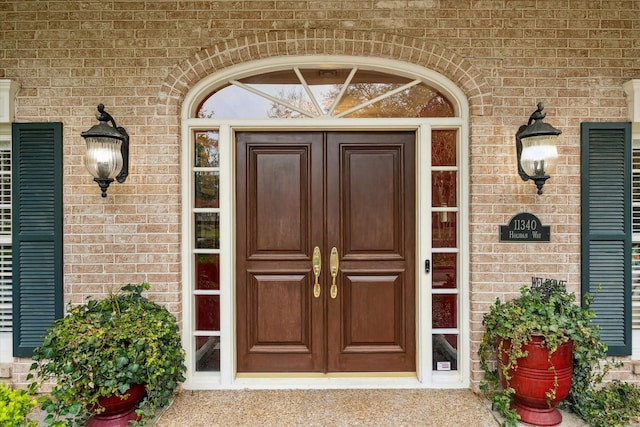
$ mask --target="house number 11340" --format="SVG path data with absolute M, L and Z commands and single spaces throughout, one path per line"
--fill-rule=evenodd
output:
M 514 221 L 514 230 L 518 231 L 529 230 L 527 231 L 536 230 L 538 227 L 538 221 L 534 219 L 521 219 Z
M 500 242 L 550 242 L 550 226 L 544 226 L 536 216 L 530 213 L 520 213 L 511 218 L 511 219 L 507 225 L 500 226 Z

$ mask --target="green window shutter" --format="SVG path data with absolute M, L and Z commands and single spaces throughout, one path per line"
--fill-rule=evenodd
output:
M 581 222 L 582 250 L 582 293 L 590 293 L 594 299 L 592 307 L 596 314 L 595 322 L 601 326 L 601 337 L 609 348 L 609 355 L 631 355 L 631 246 L 632 240 L 631 217 L 631 123 L 581 123 L 582 176 L 581 181 L 581 198 L 582 218 Z
M 13 297 L 13 353 L 15 357 L 31 357 L 33 349 L 41 344 L 44 333 L 52 324 L 55 319 L 62 317 L 63 309 L 62 179 L 62 123 L 14 123 L 12 130 L 12 203 Z

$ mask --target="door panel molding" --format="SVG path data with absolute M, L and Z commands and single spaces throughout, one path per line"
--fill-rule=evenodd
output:
M 248 259 L 255 257 L 288 259 L 295 256 L 309 260 L 308 247 L 311 239 L 310 230 L 309 212 L 312 194 L 309 186 L 309 159 L 310 145 L 304 145 L 275 150 L 253 145 L 249 149 L 249 176 L 254 178 L 247 183 L 250 195 L 255 201 L 254 208 L 247 212 L 249 225 L 253 239 L 247 240 Z
M 342 347 L 339 351 L 347 353 L 362 352 L 368 353 L 391 352 L 406 352 L 406 339 L 404 327 L 405 318 L 404 289 L 404 275 L 402 271 L 393 273 L 388 271 L 372 275 L 371 272 L 343 271 L 342 280 L 343 285 L 342 318 Z
M 310 196 L 305 185 L 308 181 L 308 172 L 305 167 L 307 162 L 306 157 L 309 147 L 302 147 L 287 153 L 271 153 L 258 149 L 251 150 L 252 166 L 256 169 L 250 172 L 255 175 L 255 181 L 250 184 L 252 188 L 252 196 L 256 201 L 254 210 L 250 212 L 251 218 L 252 234 L 257 238 L 250 240 L 251 253 L 294 253 L 303 254 L 309 240 L 308 235 L 309 226 L 307 211 Z M 265 187 L 265 182 L 269 182 L 269 193 Z M 273 187 L 281 191 L 274 192 Z
M 352 145 L 347 144 L 341 145 L 341 180 L 340 195 L 345 204 L 342 214 L 342 226 L 340 231 L 344 239 L 343 254 L 345 258 L 358 255 L 367 258 L 370 253 L 377 259 L 383 254 L 390 257 L 403 258 L 403 223 L 400 219 L 400 207 L 403 195 L 402 180 L 398 179 L 400 160 L 402 156 L 402 145 L 376 146 L 375 150 L 366 149 L 360 145 Z
M 283 274 L 275 274 L 250 272 L 249 285 L 247 291 L 247 305 L 252 316 L 248 316 L 249 353 L 283 352 L 311 352 L 310 331 L 303 326 L 311 323 L 309 302 L 308 274 L 302 271 L 297 273 Z M 283 306 L 289 309 L 277 312 L 273 312 L 272 306 Z

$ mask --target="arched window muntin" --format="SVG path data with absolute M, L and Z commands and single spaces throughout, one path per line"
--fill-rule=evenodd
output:
M 470 383 L 470 359 L 468 243 L 468 115 L 468 105 L 464 93 L 452 82 L 442 75 L 413 64 L 373 58 L 324 57 L 280 57 L 240 64 L 220 71 L 200 81 L 188 92 L 182 105 L 183 261 L 183 337 L 188 359 L 187 364 L 188 370 L 185 388 L 199 389 L 253 387 L 255 380 L 238 379 L 235 372 L 234 253 L 234 172 L 235 168 L 234 137 L 236 131 L 267 130 L 281 131 L 309 129 L 338 130 L 412 130 L 416 132 L 417 193 L 419 242 L 416 259 L 418 278 L 423 271 L 423 260 L 433 258 L 431 222 L 441 211 L 453 212 L 458 218 L 457 240 L 460 244 L 454 249 L 443 248 L 440 253 L 455 252 L 460 260 L 459 287 L 452 292 L 457 295 L 460 315 L 457 328 L 442 330 L 443 334 L 457 334 L 460 347 L 457 371 L 435 372 L 433 355 L 428 354 L 434 331 L 431 312 L 434 295 L 439 291 L 427 288 L 418 279 L 416 296 L 419 306 L 417 311 L 418 357 L 417 381 L 406 378 L 395 379 L 400 383 L 408 382 L 414 387 L 468 387 Z M 420 80 L 437 90 L 451 102 L 456 117 L 396 118 L 385 119 L 320 117 L 314 118 L 232 119 L 196 118 L 201 103 L 217 88 L 224 86 L 231 79 L 242 79 L 252 75 L 288 69 L 294 66 L 361 67 Z M 194 207 L 194 153 L 194 134 L 199 131 L 213 131 L 218 134 L 220 164 L 213 169 L 219 173 L 220 191 L 220 207 L 213 210 L 220 212 L 220 249 L 209 252 L 219 254 L 221 268 L 219 291 L 210 291 L 218 295 L 220 307 L 220 333 L 211 335 L 219 336 L 220 354 L 220 372 L 200 372 L 195 369 L 196 337 L 197 333 L 193 316 L 195 311 L 194 274 L 194 214 L 201 213 L 204 209 Z M 431 196 L 423 196 L 432 185 L 432 171 L 459 171 L 458 194 L 458 206 L 454 208 L 433 208 Z M 431 167 L 430 152 L 420 147 L 430 147 L 433 130 L 456 130 L 458 151 L 456 166 Z M 379 378 L 357 380 L 359 386 L 380 387 Z M 267 380 L 260 387 L 287 387 L 281 379 L 272 384 Z M 290 384 L 300 386 L 295 378 Z
M 300 70 L 300 74 L 309 69 L 328 70 L 350 70 L 354 72 L 361 71 L 386 74 L 390 76 L 396 76 L 406 80 L 402 86 L 409 88 L 415 85 L 423 84 L 439 92 L 452 104 L 454 117 L 460 117 L 465 116 L 468 109 L 465 96 L 455 84 L 440 74 L 413 64 L 377 58 L 334 56 L 305 56 L 303 57 L 284 57 L 272 58 L 254 61 L 229 67 L 197 83 L 189 93 L 193 97 L 183 104 L 183 117 L 198 118 L 198 112 L 205 100 L 217 90 L 221 90 L 228 86 L 256 76 L 293 70 Z M 320 114 L 315 116 L 310 114 L 308 118 L 325 119 L 341 118 L 332 115 Z M 402 64 L 400 69 L 397 64 Z M 304 80 L 304 75 L 299 77 Z
M 231 80 L 228 85 L 217 89 L 205 99 L 197 113 L 198 118 L 249 119 L 272 118 L 337 118 L 454 117 L 453 107 L 446 97 L 419 79 L 412 80 L 376 71 L 364 70 L 356 67 L 336 69 L 316 68 L 303 68 L 295 66 L 290 69 L 251 76 L 241 80 Z

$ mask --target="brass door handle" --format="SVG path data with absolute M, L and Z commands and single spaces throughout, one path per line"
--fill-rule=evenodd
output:
M 321 270 L 321 255 L 320 248 L 316 246 L 313 251 L 312 262 L 313 272 L 315 277 L 315 281 L 313 289 L 313 294 L 315 298 L 319 298 L 321 290 L 320 289 L 320 285 L 318 281 Z
M 336 280 L 338 272 L 339 262 L 339 258 L 337 248 L 333 247 L 331 251 L 330 258 L 330 270 L 332 278 L 332 284 L 330 290 L 330 295 L 333 300 L 337 297 L 338 291 Z

